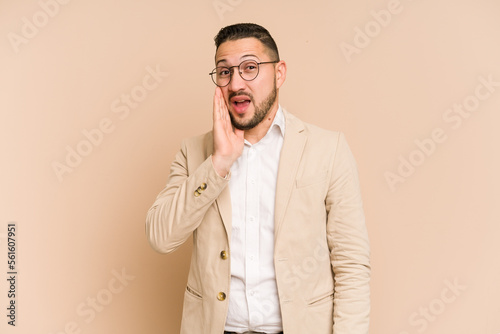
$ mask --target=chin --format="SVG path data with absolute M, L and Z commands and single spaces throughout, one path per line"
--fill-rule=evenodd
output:
M 234 127 L 241 130 L 249 130 L 254 127 L 249 128 L 248 125 L 252 119 L 252 117 L 248 117 L 248 115 L 246 115 L 243 118 L 238 116 L 234 117 L 231 113 L 231 122 Z

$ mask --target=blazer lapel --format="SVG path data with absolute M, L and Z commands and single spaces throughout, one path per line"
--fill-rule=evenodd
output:
M 283 110 L 285 117 L 285 134 L 280 156 L 280 160 L 278 170 L 278 176 L 276 189 L 275 208 L 275 242 L 280 231 L 293 187 L 298 168 L 305 145 L 308 137 L 303 133 L 304 129 L 303 123 L 292 115 Z

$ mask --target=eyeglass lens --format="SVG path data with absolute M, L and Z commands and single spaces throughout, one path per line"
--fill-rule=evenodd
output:
M 254 61 L 250 60 L 249 61 L 245 61 L 241 63 L 238 67 L 239 72 L 241 77 L 245 80 L 250 81 L 256 78 L 258 74 L 259 70 L 258 63 Z M 216 67 L 214 70 L 214 75 L 212 75 L 212 80 L 213 78 L 215 84 L 219 86 L 226 86 L 229 82 L 231 78 L 234 67 L 231 68 L 227 67 Z

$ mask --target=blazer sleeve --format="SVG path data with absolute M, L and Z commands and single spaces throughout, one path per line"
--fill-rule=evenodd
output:
M 173 251 L 181 245 L 201 223 L 206 212 L 216 199 L 229 181 L 229 177 L 225 178 L 218 175 L 212 164 L 212 155 L 208 156 L 190 175 L 188 169 L 188 146 L 184 140 L 181 148 L 171 166 L 170 173 L 166 186 L 159 194 L 147 214 L 146 225 L 146 235 L 152 248 L 161 253 L 168 253 Z M 200 148 L 193 148 L 194 151 Z
M 326 201 L 327 219 L 327 238 L 330 251 L 330 256 L 334 277 L 334 315 L 333 334 L 367 334 L 369 330 L 370 298 L 370 248 L 363 209 L 356 163 L 347 143 L 343 133 L 339 133 L 336 150 L 332 165 L 330 179 Z

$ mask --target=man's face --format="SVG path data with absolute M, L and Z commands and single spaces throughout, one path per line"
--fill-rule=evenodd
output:
M 248 130 L 254 128 L 267 116 L 269 112 L 277 103 L 276 99 L 277 94 L 275 68 L 273 64 L 263 64 L 259 66 L 259 74 L 253 81 L 245 81 L 238 73 L 238 68 L 233 68 L 233 72 L 230 83 L 226 86 L 221 88 L 228 107 L 231 120 L 234 127 L 243 130 Z M 227 41 L 221 44 L 218 49 L 215 58 L 216 66 L 238 66 L 242 61 L 249 60 L 260 62 L 273 61 L 278 59 L 271 59 L 264 45 L 257 38 L 246 38 L 232 41 Z

